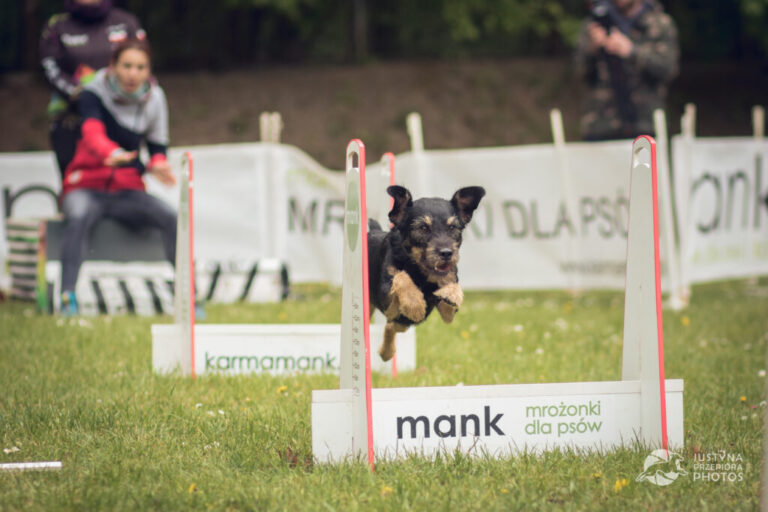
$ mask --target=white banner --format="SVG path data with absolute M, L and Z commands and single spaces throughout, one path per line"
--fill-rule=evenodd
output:
M 673 164 L 676 171 L 674 185 L 680 231 L 681 256 L 684 281 L 695 283 L 722 279 L 761 275 L 768 273 L 768 208 L 765 203 L 768 192 L 768 140 L 751 138 L 690 138 L 675 136 L 672 141 Z
M 410 188 L 415 197 L 434 196 L 449 198 L 461 186 L 480 185 L 488 191 L 465 234 L 458 274 L 465 289 L 624 288 L 626 234 L 631 140 L 596 143 L 571 143 L 558 148 L 548 145 L 413 152 L 396 157 L 396 181 Z M 343 210 L 343 173 L 327 170 L 293 145 L 249 143 L 173 148 L 168 156 L 178 170 L 183 152 L 190 151 L 195 161 L 195 259 L 204 264 L 274 258 L 288 262 L 291 282 L 340 282 Z M 764 163 L 767 156 L 763 145 L 761 160 L 756 159 L 752 140 L 721 139 L 708 153 L 697 152 L 699 174 L 691 174 L 690 183 L 702 179 L 691 199 L 691 218 L 683 231 L 692 278 L 694 282 L 768 272 L 765 225 L 768 220 L 755 186 L 765 188 Z M 4 154 L 0 156 L 0 186 L 13 200 L 11 217 L 47 217 L 56 212 L 52 194 L 30 192 L 17 196 L 26 185 L 39 184 L 57 192 L 59 184 L 51 153 Z M 148 190 L 176 206 L 179 190 L 165 188 L 147 176 Z M 384 182 L 368 188 L 369 199 L 387 199 Z M 664 232 L 670 228 L 662 223 L 662 268 L 667 268 Z M 679 141 L 674 140 L 675 168 L 681 167 Z M 0 232 L 0 259 L 7 253 L 4 232 Z M 382 163 L 373 163 L 378 155 L 369 155 L 368 174 Z M 660 208 L 668 207 L 665 191 L 660 191 Z M 680 205 L 681 178 L 674 180 Z M 711 205 L 717 190 L 722 206 Z

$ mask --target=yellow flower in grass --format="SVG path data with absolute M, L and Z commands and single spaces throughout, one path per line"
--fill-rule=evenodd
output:
M 682 316 L 681 318 L 681 322 L 683 326 L 688 327 L 690 324 L 690 318 L 687 316 Z
M 380 495 L 385 497 L 391 495 L 393 491 L 393 488 L 389 486 L 385 485 L 381 487 L 380 494 Z
M 599 480 L 601 478 L 601 474 L 598 472 L 594 473 L 592 474 L 594 475 L 592 475 L 595 480 Z
M 740 396 L 740 402 L 745 403 L 747 399 L 746 396 Z
M 502 488 L 500 491 L 501 494 L 506 494 L 510 492 L 506 489 L 506 488 Z
M 188 489 L 188 493 L 192 494 L 193 493 L 198 491 L 198 489 L 195 484 L 196 483 L 191 483 Z
M 621 478 L 623 479 L 618 479 L 615 483 L 613 488 L 614 492 L 620 492 L 623 488 L 627 486 L 629 482 L 626 478 Z
M 279 395 L 287 391 L 287 386 L 285 385 L 281 385 L 283 386 L 278 387 L 276 391 L 277 394 Z

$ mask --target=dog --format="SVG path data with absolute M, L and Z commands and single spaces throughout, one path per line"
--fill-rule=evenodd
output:
M 403 186 L 389 186 L 386 191 L 394 200 L 389 216 L 393 228 L 386 233 L 375 220 L 369 219 L 368 245 L 369 255 L 369 290 L 372 312 L 378 308 L 386 317 L 387 321 L 379 354 L 384 361 L 391 359 L 395 352 L 395 334 L 406 330 L 412 325 L 422 323 L 436 307 L 444 322 L 450 323 L 463 302 L 463 292 L 458 283 L 457 266 L 463 231 L 486 192 L 479 186 L 461 188 L 448 200 L 437 198 L 423 198 L 413 201 L 411 193 Z

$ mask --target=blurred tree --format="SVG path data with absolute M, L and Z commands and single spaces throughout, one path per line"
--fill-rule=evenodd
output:
M 747 37 L 757 42 L 757 53 L 762 55 L 763 58 L 768 57 L 768 28 L 768 0 L 741 0 L 741 11 L 744 22 L 744 32 Z
M 468 57 L 569 56 L 581 21 L 587 14 L 587 0 L 218 0 L 112 0 L 115 6 L 125 8 L 138 16 L 147 30 L 155 52 L 155 64 L 162 69 L 220 69 L 264 63 L 306 62 L 360 62 L 370 59 L 457 58 Z M 723 2 L 700 0 L 664 1 L 679 27 L 682 52 L 684 60 L 709 60 L 766 57 L 768 53 L 768 0 L 734 0 Z M 53 14 L 62 10 L 64 0 L 0 0 L 0 71 L 37 69 L 37 42 L 44 22 Z

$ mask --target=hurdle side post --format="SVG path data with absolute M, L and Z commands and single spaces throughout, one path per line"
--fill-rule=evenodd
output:
M 368 216 L 377 220 L 384 229 L 392 229 L 388 216 L 393 204 L 393 198 L 386 194 L 385 196 L 382 189 L 395 184 L 395 155 L 391 152 L 387 152 L 382 155 L 380 176 L 375 174 L 376 182 L 375 194 L 372 202 L 367 202 L 366 209 Z M 380 311 L 376 310 L 373 313 L 374 325 L 386 325 L 386 318 Z M 391 360 L 391 374 L 393 378 L 397 378 L 397 353 L 395 353 Z M 369 188 L 372 184 L 366 181 L 366 188 Z
M 395 185 L 395 155 L 391 152 L 387 152 L 382 156 L 382 160 L 386 160 L 387 162 L 389 174 L 389 186 Z M 384 225 L 391 227 L 391 223 L 388 218 L 388 212 L 392 209 L 394 202 L 394 198 L 389 195 L 387 203 L 387 208 L 385 213 L 386 221 Z M 397 355 L 396 351 L 391 360 L 392 372 L 392 377 L 396 379 L 398 370 L 397 367 Z M 384 315 L 377 311 L 376 314 L 383 319 Z
M 555 151 L 558 164 L 559 180 L 559 190 L 560 196 L 573 211 L 578 211 L 578 200 L 575 196 L 574 189 L 572 185 L 572 173 L 569 160 L 561 111 L 556 108 L 550 110 L 550 123 Z M 582 279 L 578 273 L 568 273 L 567 278 L 567 286 L 570 294 L 579 294 L 582 289 Z M 581 261 L 581 252 L 578 240 L 574 237 L 568 237 L 567 249 L 568 253 L 567 257 L 575 261 Z
M 679 311 L 687 306 L 680 277 L 680 268 L 681 262 L 679 250 L 675 235 L 675 227 L 673 201 L 671 186 L 669 158 L 668 135 L 665 113 L 663 109 L 656 109 L 653 113 L 653 118 L 658 148 L 657 155 L 661 172 L 659 173 L 661 198 L 662 203 L 660 204 L 664 235 L 669 283 L 669 304 L 672 310 Z
M 180 197 L 177 221 L 176 256 L 174 292 L 174 319 L 179 328 L 180 357 L 182 374 L 196 377 L 195 366 L 194 328 L 195 324 L 194 293 L 194 249 L 193 226 L 194 222 L 193 193 L 194 180 L 192 155 L 188 152 L 183 155 L 182 162 L 182 171 L 180 177 Z
M 660 445 L 667 450 L 667 431 L 663 347 L 663 336 L 659 242 L 658 191 L 655 141 L 650 136 L 640 136 L 633 142 L 629 211 L 623 345 L 622 380 L 640 380 L 641 398 L 641 441 L 651 445 Z
M 345 200 L 343 265 L 342 276 L 343 282 L 342 295 L 340 371 L 340 389 L 350 389 L 353 397 L 351 402 L 353 423 L 351 432 L 352 452 L 356 454 L 365 453 L 371 470 L 374 464 L 370 356 L 368 265 L 367 223 L 365 177 L 365 147 L 361 140 L 355 139 L 348 144 L 346 154 L 346 195 Z

